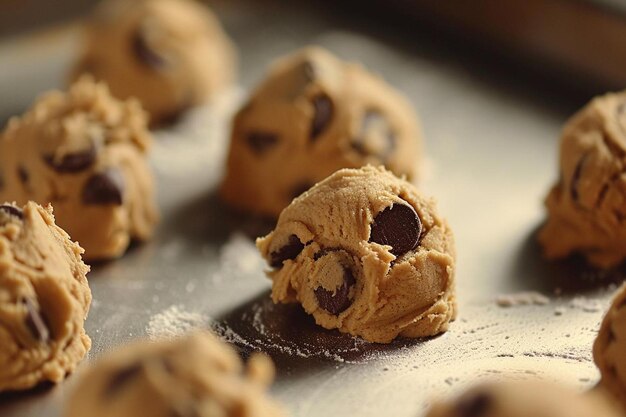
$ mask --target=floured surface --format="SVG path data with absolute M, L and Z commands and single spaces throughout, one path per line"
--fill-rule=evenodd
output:
M 225 6 L 217 11 L 227 18 L 225 23 L 242 50 L 243 85 L 253 86 L 263 75 L 269 61 L 294 49 L 316 41 L 346 59 L 360 60 L 401 89 L 416 106 L 424 125 L 425 150 L 431 163 L 428 178 L 421 185 L 425 193 L 438 196 L 441 213 L 449 219 L 457 240 L 459 318 L 445 335 L 426 341 L 399 341 L 384 347 L 318 328 L 298 306 L 273 306 L 269 300 L 270 283 L 263 274 L 263 263 L 248 236 L 262 236 L 274 226 L 238 215 L 219 204 L 214 195 L 223 162 L 219 147 L 229 123 L 198 120 L 195 134 L 176 133 L 183 125 L 156 135 L 164 141 L 153 154 L 163 221 L 151 243 L 134 248 L 118 262 L 95 266 L 89 278 L 94 300 L 86 327 L 93 341 L 91 359 L 117 345 L 136 338 L 176 333 L 187 326 L 211 326 L 245 351 L 264 349 L 278 364 L 278 380 L 272 391 L 297 416 L 357 415 L 364 417 L 386 415 L 418 417 L 433 396 L 452 394 L 480 377 L 539 377 L 569 382 L 582 389 L 595 385 L 599 376 L 591 359 L 591 345 L 614 288 L 608 282 L 622 280 L 622 273 L 598 274 L 574 262 L 549 264 L 542 261 L 533 235 L 544 217 L 542 199 L 557 175 L 556 154 L 560 126 L 576 103 L 550 106 L 544 96 L 534 101 L 519 90 L 496 78 L 475 76 L 452 57 L 443 57 L 413 42 L 407 47 L 376 39 L 376 35 L 334 30 L 333 25 L 310 11 L 277 13 L 271 8 L 249 6 L 248 11 Z M 71 377 L 63 386 L 26 395 L 0 397 L 0 414 L 4 417 L 56 417 L 75 379 Z M 519 305 L 506 309 L 494 302 L 498 295 L 534 291 L 550 297 L 548 305 Z M 260 18 L 265 23 L 263 32 L 253 29 Z

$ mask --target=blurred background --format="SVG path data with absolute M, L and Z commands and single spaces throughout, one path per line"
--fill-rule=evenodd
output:
M 513 71 L 515 78 L 540 80 L 548 84 L 548 89 L 558 89 L 561 93 L 583 97 L 609 90 L 622 89 L 626 84 L 626 0 L 452 0 L 442 1 L 424 0 L 308 1 L 252 0 L 216 1 L 208 2 L 216 10 L 235 39 L 247 30 L 263 32 L 276 16 L 289 15 L 291 9 L 299 9 L 329 19 L 340 19 L 340 25 L 362 25 L 370 31 L 381 31 L 401 37 L 406 44 L 426 43 L 487 65 L 491 69 L 500 65 L 506 71 Z M 0 46 L 15 37 L 69 23 L 89 12 L 97 0 L 0 0 Z M 1 89 L 6 89 L 6 74 L 16 57 L 8 54 L 6 48 L 0 48 Z M 242 25 L 241 16 L 246 15 L 257 19 Z M 471 67 L 477 71 L 485 68 Z

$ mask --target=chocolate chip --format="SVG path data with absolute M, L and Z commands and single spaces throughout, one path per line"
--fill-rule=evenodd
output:
M 333 116 L 333 104 L 330 98 L 325 94 L 321 94 L 313 98 L 312 102 L 314 109 L 314 114 L 311 127 L 310 136 L 311 140 L 314 140 L 327 129 Z
M 95 147 L 90 147 L 89 149 L 82 151 L 65 155 L 59 160 L 54 157 L 54 155 L 44 155 L 43 158 L 45 161 L 51 168 L 60 173 L 74 173 L 82 171 L 90 167 L 95 162 L 97 154 Z
M 138 362 L 129 365 L 123 368 L 113 375 L 109 381 L 104 391 L 105 397 L 110 397 L 118 393 L 120 389 L 136 376 L 142 371 L 143 367 L 142 363 Z
M 488 412 L 492 405 L 492 399 L 488 394 L 484 393 L 478 393 L 468 398 L 461 400 L 456 407 L 456 411 L 455 415 L 458 417 L 477 417 L 484 416 Z
M 365 156 L 371 155 L 379 158 L 384 162 L 393 151 L 396 145 L 396 137 L 387 120 L 378 110 L 370 110 L 365 113 L 361 126 L 361 129 L 357 138 L 353 139 L 351 145 L 356 151 Z
M 166 66 L 167 62 L 164 58 L 155 52 L 148 44 L 143 33 L 139 29 L 132 38 L 131 45 L 132 51 L 139 61 L 150 68 L 156 69 L 160 69 Z
M 47 343 L 50 337 L 50 332 L 38 308 L 30 298 L 25 298 L 23 301 L 27 311 L 27 315 L 25 321 L 27 327 L 35 339 L 42 343 Z
M 4 204 L 0 205 L 0 211 L 2 211 L 6 213 L 11 216 L 15 217 L 21 220 L 23 219 L 24 215 L 23 216 L 23 211 L 21 208 L 8 204 Z
M 25 167 L 21 166 L 19 166 L 17 172 L 18 176 L 20 180 L 23 184 L 27 184 L 29 180 L 29 176 L 28 172 Z
M 326 289 L 320 286 L 313 291 L 320 307 L 331 314 L 337 315 L 346 310 L 352 303 L 349 297 L 350 289 L 355 285 L 356 281 L 352 271 L 344 267 L 343 269 L 344 273 L 342 285 L 333 292 Z
M 83 190 L 82 196 L 82 200 L 85 204 L 94 205 L 121 205 L 123 201 L 124 179 L 122 172 L 116 168 L 109 168 L 104 171 L 93 175 L 87 182 Z
M 391 246 L 391 253 L 397 256 L 399 256 L 417 247 L 422 230 L 422 223 L 414 208 L 406 204 L 393 204 L 377 214 L 371 226 L 371 232 L 369 241 L 385 245 Z
M 304 245 L 295 234 L 289 235 L 288 242 L 283 246 L 275 251 L 270 253 L 270 266 L 277 268 L 282 267 L 283 262 L 290 259 L 295 259 L 300 253 L 304 249 Z
M 585 154 L 578 162 L 574 170 L 571 181 L 570 186 L 570 193 L 572 200 L 577 202 L 579 197 L 578 189 L 577 189 L 580 178 L 585 161 L 589 154 Z
M 261 155 L 269 149 L 277 144 L 279 139 L 277 134 L 266 132 L 250 132 L 246 137 L 247 143 L 250 147 L 256 154 Z

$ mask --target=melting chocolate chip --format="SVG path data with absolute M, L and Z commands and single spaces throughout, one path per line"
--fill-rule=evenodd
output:
M 310 136 L 311 140 L 314 140 L 328 128 L 333 116 L 333 104 L 330 98 L 325 94 L 321 94 L 313 98 L 312 102 L 314 109 L 314 114 L 311 127 Z
M 19 166 L 17 172 L 18 176 L 20 180 L 23 184 L 27 184 L 29 180 L 29 176 L 28 172 L 25 167 L 21 166 Z
M 464 399 L 460 401 L 456 408 L 456 416 L 461 417 L 478 417 L 483 416 L 487 413 L 490 408 L 492 404 L 491 398 L 488 394 L 484 393 L 478 393 L 468 398 Z
M 279 140 L 277 134 L 265 132 L 252 132 L 247 135 L 246 138 L 247 143 L 250 147 L 256 154 L 261 155 L 271 148 L 277 144 Z
M 113 375 L 109 381 L 104 391 L 105 397 L 110 397 L 118 393 L 122 387 L 135 377 L 142 371 L 143 367 L 141 362 L 131 364 L 124 368 L 123 368 Z
M 570 193 L 572 200 L 577 202 L 579 197 L 578 189 L 577 189 L 580 178 L 585 161 L 589 154 L 585 154 L 578 162 L 573 173 L 570 185 Z
M 30 298 L 25 298 L 23 302 L 26 308 L 27 312 L 25 323 L 33 337 L 37 340 L 42 343 L 47 343 L 50 337 L 50 332 L 47 326 L 43 317 L 42 317 L 38 308 Z
M 24 216 L 23 211 L 21 208 L 8 204 L 3 204 L 1 205 L 0 206 L 0 211 L 2 211 L 14 217 L 18 218 L 22 220 Z
M 275 251 L 270 253 L 270 266 L 277 268 L 282 267 L 283 262 L 290 259 L 295 259 L 300 253 L 304 249 L 304 245 L 295 234 L 289 235 L 288 242 L 283 246 Z
M 391 246 L 391 253 L 397 256 L 404 254 L 417 247 L 422 230 L 422 223 L 414 208 L 406 204 L 393 204 L 377 214 L 371 226 L 370 242 Z
M 320 307 L 331 314 L 337 315 L 346 310 L 352 303 L 349 297 L 350 289 L 357 283 L 351 270 L 344 267 L 343 269 L 344 273 L 342 285 L 333 292 L 326 289 L 320 286 L 313 291 Z
M 356 151 L 365 156 L 371 155 L 379 158 L 380 160 L 385 161 L 393 151 L 396 145 L 396 138 L 386 118 L 378 110 L 368 110 L 363 118 L 360 132 L 357 138 L 352 141 L 351 145 Z
M 160 69 L 166 66 L 167 62 L 164 58 L 154 51 L 148 44 L 143 33 L 140 29 L 134 34 L 131 44 L 132 51 L 139 61 L 150 68 L 156 69 Z
M 122 172 L 116 168 L 109 168 L 104 171 L 93 175 L 87 182 L 83 190 L 82 196 L 82 200 L 85 204 L 96 205 L 121 205 L 123 201 L 124 179 Z
M 294 186 L 292 190 L 291 197 L 292 199 L 297 197 L 299 196 L 310 189 L 314 184 L 313 182 L 308 181 L 304 181 L 300 183 L 299 183 L 295 186 Z
M 44 161 L 53 169 L 57 172 L 62 173 L 74 173 L 82 171 L 90 167 L 95 162 L 97 154 L 95 147 L 91 147 L 84 151 L 77 152 L 64 155 L 59 161 L 52 155 L 47 155 L 43 156 Z

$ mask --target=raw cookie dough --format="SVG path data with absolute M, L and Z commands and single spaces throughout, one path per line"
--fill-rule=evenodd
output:
M 235 117 L 227 165 L 227 173 L 221 189 L 223 200 L 236 207 L 257 214 L 275 217 L 296 197 L 340 168 L 358 168 L 367 164 L 382 164 L 399 176 L 415 177 L 421 148 L 421 134 L 416 116 L 409 102 L 381 78 L 370 73 L 358 64 L 343 62 L 322 48 L 308 47 L 276 62 L 264 82 L 256 89 L 249 101 Z
M 144 240 L 150 237 L 158 217 L 154 202 L 153 179 L 145 156 L 152 140 L 146 126 L 146 116 L 136 101 L 121 102 L 111 97 L 106 86 L 84 77 L 71 87 L 68 93 L 52 92 L 40 98 L 24 116 L 12 118 L 0 139 L 0 201 L 17 201 L 20 205 L 30 200 L 44 204 L 53 203 L 57 223 L 86 249 L 85 258 L 92 260 L 118 257 L 123 254 L 132 239 Z
M 275 230 L 267 236 L 257 240 L 257 247 L 272 268 L 267 274 L 273 281 L 272 298 L 275 303 L 300 302 L 307 313 L 312 314 L 320 326 L 363 337 L 368 341 L 386 343 L 398 336 L 413 337 L 432 336 L 446 331 L 450 322 L 456 315 L 454 280 L 455 252 L 452 232 L 445 220 L 440 217 L 432 200 L 424 198 L 412 185 L 380 167 L 367 166 L 360 169 L 342 169 L 298 197 L 281 213 Z
M 176 340 L 153 342 L 138 342 L 107 355 L 84 374 L 78 388 L 70 398 L 65 417 L 135 417 L 139 416 L 160 417 L 282 417 L 286 415 L 281 407 L 266 395 L 266 390 L 273 378 L 273 365 L 267 357 L 257 354 L 250 358 L 245 369 L 234 350 L 208 333 L 197 332 Z
M 218 20 L 208 8 L 192 0 L 110 0 L 103 3 L 86 26 L 84 48 L 72 73 L 72 79 L 76 79 L 85 73 L 90 73 L 98 79 L 106 81 L 115 97 L 125 99 L 136 96 L 151 115 L 151 124 L 164 124 L 175 121 L 179 115 L 189 108 L 206 102 L 218 91 L 230 85 L 234 81 L 236 70 L 236 56 L 234 46 L 222 29 Z
M 458 398 L 451 402 L 435 404 L 428 413 L 426 417 L 592 417 L 620 417 L 621 415 L 612 402 L 599 392 L 591 392 L 583 395 L 568 387 L 542 381 L 500 381 L 480 384 L 472 388 Z
M 28 389 L 44 381 L 59 382 L 72 372 L 91 347 L 91 342 L 83 327 L 91 301 L 91 294 L 86 277 L 89 268 L 81 260 L 82 249 L 78 244 L 71 241 L 67 233 L 55 225 L 51 207 L 45 209 L 30 201 L 23 209 L 11 204 L 0 204 L 0 391 Z
M 569 120 L 563 130 L 560 148 L 560 180 L 551 190 L 546 200 L 549 217 L 539 236 L 547 258 L 562 258 L 574 252 L 582 253 L 592 265 L 602 268 L 614 267 L 626 258 L 626 93 L 610 94 L 596 98 Z
M 595 361 L 601 372 L 602 376 L 601 385 L 615 396 L 623 405 L 626 410 L 626 284 L 618 292 L 610 308 L 605 317 L 594 345 L 593 353 Z

